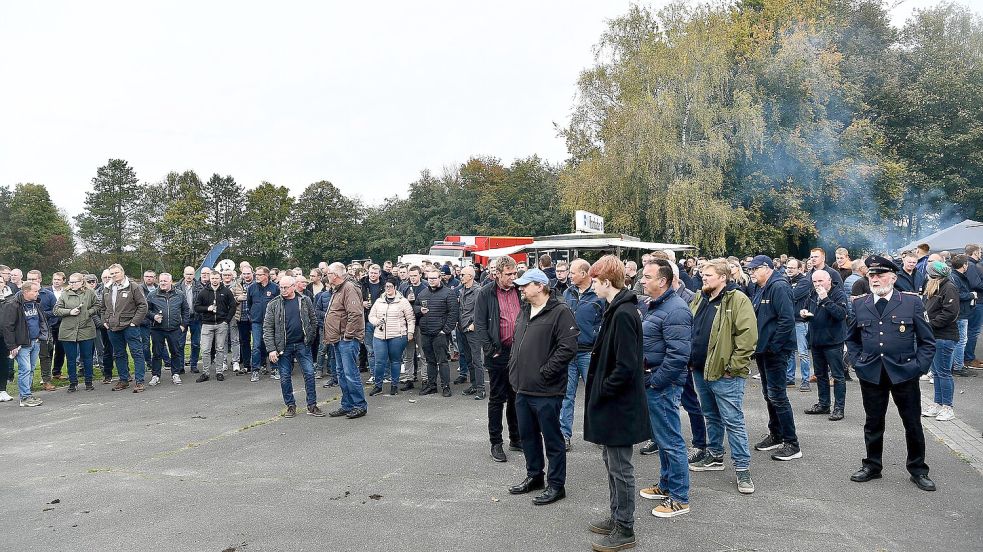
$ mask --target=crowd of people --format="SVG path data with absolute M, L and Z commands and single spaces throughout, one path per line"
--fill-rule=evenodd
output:
M 665 518 L 690 513 L 690 473 L 723 471 L 726 436 L 738 493 L 753 494 L 752 451 L 769 451 L 772 461 L 792 461 L 804 456 L 787 390 L 817 391 L 817 402 L 802 413 L 840 421 L 846 417 L 846 381 L 857 377 L 862 398 L 866 455 L 851 481 L 864 482 L 881 477 L 884 429 L 889 397 L 893 397 L 904 426 L 910 479 L 920 490 L 936 490 L 928 474 L 921 416 L 946 421 L 954 419 L 954 376 L 974 376 L 983 364 L 975 355 L 983 314 L 977 299 L 983 289 L 980 245 L 970 244 L 958 253 L 934 252 L 927 243 L 897 259 L 874 255 L 855 260 L 841 247 L 830 265 L 822 248 L 813 249 L 808 257 L 677 258 L 671 250 L 643 254 L 640 265 L 607 254 L 592 264 L 583 259 L 555 262 L 546 254 L 530 267 L 504 255 L 487 267 L 326 262 L 307 271 L 221 262 L 215 269 L 186 267 L 178 281 L 169 273 L 144 272 L 141 280 L 129 278 L 117 263 L 100 274 L 55 273 L 46 287 L 41 272 L 0 266 L 0 338 L 9 355 L 0 362 L 0 382 L 16 379 L 21 407 L 42 406 L 32 381 L 39 365 L 43 392 L 55 391 L 54 380 L 67 379 L 69 394 L 83 388 L 93 392 L 96 371 L 113 390 L 140 393 L 161 383 L 164 368 L 175 386 L 189 370 L 197 383 L 225 380 L 228 372 L 259 383 L 262 373 L 279 382 L 287 418 L 297 415 L 291 375 L 296 368 L 303 374 L 308 415 L 324 416 L 317 403 L 317 380 L 341 391 L 340 406 L 326 415 L 354 419 L 367 415 L 367 396 L 405 392 L 452 397 L 454 385 L 469 384 L 460 394 L 487 401 L 490 457 L 506 463 L 506 449 L 523 452 L 526 479 L 508 489 L 513 495 L 541 491 L 532 502 L 543 506 L 565 498 L 566 454 L 573 447 L 575 402 L 581 381 L 585 387 L 583 439 L 601 446 L 610 490 L 610 515 L 588 526 L 601 537 L 594 550 L 619 550 L 634 546 L 635 479 L 632 458 L 635 446 L 660 458 L 659 480 L 637 491 L 641 497 L 658 502 L 651 514 Z M 759 378 L 768 413 L 768 429 L 753 446 L 744 420 L 744 395 L 749 377 Z M 921 410 L 919 380 L 934 385 L 934 404 Z M 691 448 L 684 440 L 680 407 L 686 412 L 692 435 Z M 0 390 L 0 402 L 13 399 Z

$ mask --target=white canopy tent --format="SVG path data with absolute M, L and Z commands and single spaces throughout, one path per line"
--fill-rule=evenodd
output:
M 532 243 L 474 252 L 475 254 L 494 259 L 502 256 L 525 252 L 532 252 L 537 254 L 541 252 L 566 251 L 570 253 L 570 258 L 576 257 L 578 251 L 587 250 L 600 250 L 609 251 L 619 256 L 626 250 L 633 252 L 661 250 L 686 251 L 695 250 L 693 246 L 686 244 L 678 244 L 640 241 L 633 237 L 620 234 L 568 234 L 556 236 L 546 236 L 540 239 L 536 239 Z
M 945 251 L 961 251 L 969 243 L 983 244 L 983 223 L 967 219 L 959 223 L 912 242 L 898 249 L 898 253 L 915 249 L 918 244 L 925 243 L 930 246 L 932 252 Z

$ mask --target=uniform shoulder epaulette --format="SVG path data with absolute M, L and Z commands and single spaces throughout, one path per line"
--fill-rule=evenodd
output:
M 870 293 L 866 293 L 859 295 L 855 296 L 851 296 L 852 299 L 855 300 L 864 298 L 870 295 Z
M 918 297 L 922 297 L 920 296 L 922 295 L 916 292 L 906 291 L 901 291 L 902 294 L 910 295 Z

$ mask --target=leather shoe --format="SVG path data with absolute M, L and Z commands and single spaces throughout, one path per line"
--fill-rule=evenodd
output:
M 823 406 L 817 403 L 803 412 L 810 415 L 829 414 L 830 412 L 830 406 Z
M 543 493 L 535 497 L 532 501 L 534 505 L 545 505 L 553 503 L 561 499 L 565 498 L 565 491 L 564 487 L 555 488 L 551 486 L 546 489 Z
M 528 493 L 534 490 L 543 489 L 546 487 L 544 478 L 541 476 L 536 478 L 527 477 L 519 484 L 509 488 L 509 493 L 515 495 Z
M 936 487 L 935 483 L 925 474 L 921 475 L 911 475 L 910 480 L 920 489 L 926 491 L 935 491 Z
M 856 482 L 866 482 L 874 479 L 878 479 L 882 477 L 881 472 L 875 472 L 870 466 L 864 466 L 859 470 L 850 476 L 850 480 Z
M 514 451 L 521 451 L 523 450 L 521 446 L 521 441 L 510 441 L 508 446 L 509 450 Z

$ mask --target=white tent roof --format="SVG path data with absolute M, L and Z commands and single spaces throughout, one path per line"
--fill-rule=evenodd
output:
M 967 219 L 959 223 L 912 242 L 898 249 L 898 252 L 915 249 L 919 243 L 927 243 L 933 252 L 949 250 L 961 250 L 969 243 L 983 244 L 983 223 Z
M 646 242 L 615 237 L 586 237 L 573 239 L 555 239 L 537 240 L 532 243 L 473 252 L 476 254 L 491 258 L 495 258 L 530 250 L 563 250 L 586 249 L 637 249 L 649 251 L 667 249 L 677 251 L 694 249 L 692 245 L 651 242 Z

